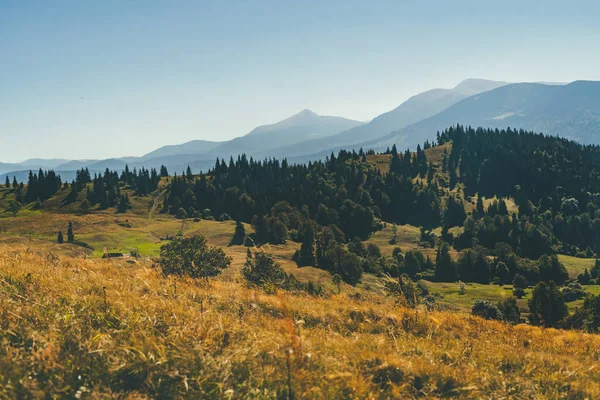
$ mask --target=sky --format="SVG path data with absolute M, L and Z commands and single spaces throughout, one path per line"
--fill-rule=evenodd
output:
M 244 135 L 257 126 L 276 122 L 307 108 L 321 115 L 333 115 L 365 121 L 394 108 L 412 95 L 437 87 L 451 88 L 467 77 L 517 82 L 530 81 L 567 82 L 575 80 L 600 80 L 600 1 L 426 1 L 282 0 L 272 1 L 210 0 L 184 1 L 40 1 L 0 0 L 0 162 L 19 162 L 29 158 L 99 159 L 142 155 L 161 146 L 199 139 L 221 141 Z

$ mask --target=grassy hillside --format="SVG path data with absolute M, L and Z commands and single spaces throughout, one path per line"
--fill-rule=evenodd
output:
M 597 398 L 600 394 L 598 366 L 600 336 L 525 326 L 513 326 L 450 313 L 400 308 L 391 298 L 347 287 L 325 299 L 280 292 L 273 296 L 246 286 L 235 268 L 210 283 L 166 279 L 147 261 L 104 260 L 58 255 L 58 246 L 18 245 L 0 245 L 0 342 L 0 398 L 51 397 L 99 398 L 103 397 L 286 398 L 291 393 L 296 398 L 381 398 L 442 397 Z

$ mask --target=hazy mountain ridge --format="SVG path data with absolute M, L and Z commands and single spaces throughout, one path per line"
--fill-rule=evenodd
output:
M 382 137 L 394 131 L 436 114 L 465 98 L 483 91 L 490 90 L 508 84 L 504 82 L 498 82 L 479 79 L 466 79 L 451 89 L 433 89 L 413 96 L 394 109 L 378 116 L 368 123 L 325 138 L 303 142 L 293 146 L 289 146 L 259 153 L 259 157 L 273 156 L 288 157 L 297 157 L 330 149 L 355 145 L 368 140 Z
M 437 131 L 456 124 L 498 128 L 526 129 L 569 138 L 585 144 L 600 142 L 600 81 L 576 81 L 569 84 L 523 83 L 510 84 L 476 79 L 467 79 L 452 89 L 433 89 L 412 97 L 393 110 L 376 117 L 367 124 L 339 117 L 321 116 L 309 110 L 305 110 L 275 124 L 259 126 L 246 135 L 226 142 L 215 142 L 200 140 L 162 147 L 141 157 L 127 157 L 102 160 L 54 160 L 34 159 L 19 163 L 0 163 L 0 180 L 6 175 L 26 176 L 29 170 L 53 169 L 62 174 L 64 180 L 71 180 L 76 170 L 86 167 L 93 173 L 109 169 L 121 170 L 127 165 L 132 168 L 157 168 L 164 164 L 171 171 L 183 172 L 189 165 L 196 172 L 213 167 L 215 158 L 235 157 L 243 153 L 256 159 L 271 157 L 284 158 L 297 163 L 322 158 L 341 149 L 372 149 L 380 151 L 394 144 L 400 149 L 413 148 L 427 139 L 433 140 Z M 390 127 L 411 122 L 400 129 Z M 310 140 L 313 134 L 321 137 Z
M 275 124 L 259 126 L 246 135 L 225 142 L 213 149 L 210 154 L 221 157 L 236 156 L 243 153 L 250 155 L 259 152 L 269 151 L 284 146 L 293 146 L 311 139 L 329 137 L 352 128 L 363 125 L 363 122 L 332 116 L 322 116 L 306 109 Z
M 169 145 L 165 146 L 146 154 L 138 159 L 147 160 L 155 158 L 183 154 L 203 154 L 209 152 L 224 142 L 220 142 L 201 140 L 194 140 L 178 145 Z
M 401 148 L 413 148 L 427 140 L 435 140 L 435 133 L 457 123 L 464 125 L 491 128 L 506 128 L 525 129 L 575 140 L 584 144 L 598 143 L 600 139 L 600 82 L 592 81 L 576 81 L 566 85 L 549 85 L 534 83 L 518 83 L 505 86 L 467 98 L 436 115 L 391 133 L 383 138 L 362 142 L 359 146 L 381 150 L 394 144 Z

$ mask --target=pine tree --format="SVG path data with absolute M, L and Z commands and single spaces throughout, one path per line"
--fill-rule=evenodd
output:
M 238 219 L 236 221 L 236 225 L 234 234 L 232 239 L 230 243 L 232 245 L 242 245 L 244 241 L 245 235 L 246 237 L 245 228 L 242 222 Z
M 10 181 L 8 176 L 6 176 L 5 185 L 6 188 L 10 188 Z
M 309 223 L 305 223 L 301 228 L 303 232 L 302 242 L 301 247 L 298 253 L 297 262 L 298 266 L 316 266 L 315 245 L 315 233 L 313 225 Z
M 71 188 L 71 189 L 65 200 L 67 204 L 68 203 L 74 203 L 77 199 L 78 193 L 77 186 L 74 181 L 73 183 L 72 181 Z
M 62 244 L 64 243 L 64 240 L 62 231 L 58 231 L 57 239 L 57 243 Z
M 455 265 L 450 255 L 449 250 L 449 246 L 444 242 L 438 249 L 437 251 L 435 267 L 435 276 L 438 281 L 451 282 L 456 281 L 456 270 Z
M 485 216 L 484 204 L 483 203 L 482 196 L 479 195 L 477 199 L 476 205 L 475 216 L 478 218 Z
M 68 225 L 67 237 L 67 241 L 72 244 L 75 240 L 72 222 L 70 221 Z
M 533 291 L 532 296 L 528 303 L 530 310 L 529 320 L 532 325 L 540 325 L 546 327 L 555 327 L 564 317 L 568 316 L 568 312 L 562 292 L 553 281 L 548 282 L 540 281 L 535 287 Z
M 131 206 L 130 201 L 127 194 L 122 194 L 119 199 L 119 202 L 117 206 L 117 213 L 125 213 Z
M 13 180 L 12 185 L 13 189 L 19 188 L 17 187 L 19 186 L 17 181 L 16 179 L 16 176 L 13 176 Z

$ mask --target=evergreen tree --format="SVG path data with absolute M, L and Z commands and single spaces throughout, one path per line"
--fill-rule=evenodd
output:
M 562 292 L 552 280 L 548 283 L 542 281 L 537 284 L 533 290 L 532 297 L 529 301 L 529 307 L 530 311 L 529 320 L 532 325 L 540 325 L 546 327 L 556 327 L 560 321 L 568 315 L 567 309 Z
M 161 165 L 160 170 L 160 176 L 161 178 L 165 178 L 169 176 L 168 173 L 168 171 L 166 167 L 167 166 Z
M 62 244 L 64 243 L 64 240 L 62 231 L 58 231 L 57 239 L 57 243 Z
M 75 239 L 72 222 L 70 221 L 69 221 L 67 233 L 67 239 L 68 243 L 74 243 Z
M 245 228 L 242 222 L 238 219 L 237 221 L 236 219 L 236 225 L 234 234 L 232 239 L 230 243 L 232 245 L 241 245 L 245 242 L 244 241 L 246 235 Z
M 302 234 L 301 241 L 302 243 L 296 261 L 299 266 L 316 266 L 315 243 L 315 231 L 313 225 L 309 223 L 304 223 L 301 228 Z
M 435 266 L 435 276 L 436 280 L 446 282 L 452 282 L 456 281 L 456 275 L 455 266 L 449 252 L 450 249 L 447 243 L 443 243 L 437 250 Z
M 89 211 L 91 207 L 91 204 L 87 198 L 81 202 L 81 203 L 79 207 L 80 211 L 84 214 L 88 214 Z
M 127 194 L 122 194 L 119 199 L 119 202 L 117 206 L 117 213 L 125 213 L 127 210 L 131 208 L 131 204 L 129 198 Z
M 485 212 L 484 207 L 483 200 L 482 196 L 478 196 L 477 199 L 475 213 L 474 215 L 478 218 L 485 216 Z

